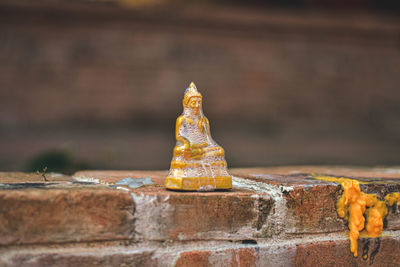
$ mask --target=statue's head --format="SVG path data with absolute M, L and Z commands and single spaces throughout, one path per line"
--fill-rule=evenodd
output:
M 198 115 L 202 107 L 202 95 L 198 92 L 196 87 L 194 83 L 192 82 L 189 87 L 189 88 L 186 89 L 183 101 L 183 107 L 186 108 L 192 109 L 196 115 Z

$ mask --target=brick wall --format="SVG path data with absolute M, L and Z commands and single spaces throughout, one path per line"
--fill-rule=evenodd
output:
M 212 192 L 181 192 L 164 190 L 163 184 L 167 171 L 80 171 L 71 176 L 65 176 L 49 173 L 45 182 L 41 175 L 22 173 L 0 173 L 0 266 L 181 266 L 286 266 L 397 266 L 400 259 L 400 212 L 397 204 L 389 208 L 382 235 L 376 238 L 358 238 L 358 258 L 351 253 L 346 222 L 337 215 L 335 206 L 337 199 L 344 193 L 339 184 L 314 179 L 313 174 L 350 177 L 366 182 L 361 188 L 363 192 L 374 193 L 381 199 L 388 193 L 400 191 L 399 168 L 371 168 L 322 166 L 289 166 L 274 168 L 230 169 L 233 176 L 233 190 Z M 148 177 L 154 184 L 136 188 L 121 184 L 121 180 L 127 178 L 134 179 Z

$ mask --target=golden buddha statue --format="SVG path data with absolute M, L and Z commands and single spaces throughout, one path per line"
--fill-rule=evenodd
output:
M 198 91 L 193 81 L 185 92 L 183 101 L 183 113 L 178 118 L 176 122 L 176 129 L 175 133 L 177 142 L 173 150 L 173 156 L 170 169 L 165 182 L 166 189 L 193 191 L 212 191 L 216 189 L 232 189 L 232 179 L 227 170 L 227 164 L 224 158 L 224 150 L 212 138 L 210 132 L 209 120 L 204 115 L 202 109 L 202 96 Z

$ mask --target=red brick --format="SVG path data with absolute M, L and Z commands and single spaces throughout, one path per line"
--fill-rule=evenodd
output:
M 400 191 L 400 173 L 394 169 L 386 168 L 353 168 L 321 166 L 288 166 L 286 167 L 257 168 L 241 169 L 232 169 L 231 174 L 235 176 L 261 183 L 267 183 L 274 190 L 281 193 L 284 200 L 286 208 L 285 229 L 285 233 L 315 233 L 343 231 L 347 229 L 344 220 L 340 219 L 336 212 L 336 202 L 342 193 L 340 184 L 326 182 L 314 179 L 313 175 L 329 176 L 353 178 L 370 183 L 360 185 L 363 192 L 372 193 L 376 193 L 382 200 L 387 193 Z M 400 213 L 398 209 L 394 208 L 389 210 L 388 221 L 385 229 L 394 230 L 400 229 Z
M 198 193 L 186 193 L 165 191 L 163 188 L 153 192 L 142 192 L 137 190 L 132 193 L 137 208 L 135 216 L 135 230 L 141 238 L 153 240 L 201 240 L 224 239 L 251 239 L 255 237 L 258 231 L 268 218 L 269 212 L 272 206 L 272 201 L 268 195 L 242 192 L 238 191 L 226 192 Z
M 198 267 L 215 266 L 255 266 L 257 258 L 257 252 L 255 248 L 230 248 L 216 251 L 204 250 L 183 252 L 179 254 L 179 258 L 176 262 L 176 266 L 194 266 Z
M 54 173 L 49 173 L 45 174 L 46 180 L 48 180 L 49 181 L 45 181 L 42 175 L 42 173 L 34 173 L 12 172 L 0 172 L 0 184 L 6 184 L 29 183 L 60 183 L 64 182 L 73 181 L 72 177 L 66 175 Z
M 8 255 L 0 253 L 0 266 L 38 266 L 36 267 L 45 266 L 63 267 L 76 266 L 84 267 L 97 266 L 147 266 L 149 267 L 156 266 L 156 260 L 152 258 L 153 252 L 145 249 L 139 250 L 127 250 L 122 247 L 106 247 L 102 248 L 92 249 L 83 248 L 61 249 L 54 249 L 42 248 L 39 250 L 23 250 L 20 252 L 12 252 Z
M 337 216 L 336 209 L 336 202 L 340 193 L 339 188 L 335 186 L 321 185 L 317 185 L 310 187 L 294 187 L 292 191 L 284 192 L 283 195 L 286 201 L 288 218 L 289 217 L 294 219 L 288 226 L 293 228 L 288 230 L 288 232 L 300 233 L 329 232 L 338 231 L 347 229 L 347 227 L 343 221 Z
M 16 247 L 0 248 L 0 266 L 124 266 L 124 264 L 128 266 L 275 266 L 354 266 L 370 266 L 372 254 L 374 259 L 371 266 L 398 266 L 400 252 L 400 236 L 392 233 L 391 236 L 386 236 L 379 239 L 369 239 L 369 245 L 367 239 L 359 239 L 359 257 L 355 258 L 350 252 L 349 245 L 346 235 L 338 234 L 323 236 L 305 236 L 292 239 L 271 239 L 255 244 L 238 243 L 228 241 L 194 242 L 148 243 L 123 246 L 116 244 L 103 244 L 99 242 L 90 245 L 81 244 L 77 246 L 64 246 Z M 362 254 L 364 247 L 368 254 L 368 258 L 364 261 Z
M 255 248 L 243 248 L 234 252 L 233 265 L 234 266 L 239 266 L 237 267 L 244 266 L 255 266 L 257 258 L 257 253 Z
M 273 203 L 268 194 L 261 194 L 244 190 L 221 191 L 211 192 L 185 192 L 169 191 L 164 188 L 164 183 L 166 172 L 134 171 L 82 171 L 73 175 L 78 180 L 94 181 L 112 185 L 118 180 L 129 177 L 133 178 L 150 177 L 156 184 L 135 189 L 129 189 L 137 207 L 135 217 L 135 230 L 139 239 L 160 240 L 193 240 L 216 239 L 250 239 L 255 238 L 262 226 L 266 222 Z
M 397 266 L 400 259 L 400 241 L 399 237 L 385 237 L 378 239 L 363 239 L 359 240 L 359 257 L 354 257 L 349 248 L 350 245 L 345 234 L 340 237 L 334 235 L 330 241 L 327 237 L 303 238 L 278 242 L 272 242 L 256 245 L 242 246 L 225 244 L 224 248 L 206 248 L 178 253 L 177 266 L 286 266 L 341 266 L 345 267 L 349 266 Z M 367 252 L 367 259 L 362 258 L 364 248 Z
M 252 241 L 276 235 L 306 233 L 325 233 L 348 230 L 344 222 L 336 216 L 335 203 L 340 194 L 340 185 L 313 180 L 309 173 L 293 173 L 297 167 L 288 168 L 244 169 L 231 170 L 233 174 L 240 175 L 242 180 L 270 186 L 260 189 L 254 188 L 250 189 L 236 188 L 230 191 L 204 192 L 178 192 L 165 190 L 162 184 L 166 172 L 136 171 L 115 171 L 79 172 L 75 177 L 105 184 L 101 185 L 77 183 L 68 178 L 58 181 L 43 183 L 23 183 L 24 179 L 20 178 L 19 183 L 3 183 L 3 188 L 10 186 L 18 186 L 11 190 L 0 190 L 0 244 L 23 244 L 131 239 L 136 241 L 153 240 L 157 241 L 174 240 L 233 240 L 237 241 L 244 240 Z M 128 177 L 137 178 L 150 176 L 156 184 L 134 189 L 117 190 L 113 184 L 120 179 Z M 384 192 L 397 189 L 396 176 L 390 176 L 391 183 L 387 183 L 376 174 L 367 179 L 374 179 L 373 183 L 365 185 L 365 190 Z M 385 229 L 398 229 L 400 214 L 395 206 L 390 210 Z M 279 206 L 278 200 L 284 203 L 283 207 Z M 278 191 L 282 193 L 278 197 L 274 195 Z
M 350 243 L 348 240 L 336 241 L 328 241 L 302 244 L 297 246 L 296 259 L 296 266 L 319 266 L 323 263 L 324 266 L 391 266 L 399 266 L 400 260 L 400 239 L 383 237 L 384 238 L 366 239 L 358 240 L 358 257 L 354 257 L 350 250 Z M 366 258 L 363 258 L 363 250 L 367 251 Z
M 75 242 L 116 239 L 127 239 L 132 238 L 134 227 L 133 217 L 134 209 L 134 204 L 130 195 L 118 190 L 91 186 L 92 187 L 82 186 L 69 186 L 55 188 L 12 190 L 0 190 L 0 245 L 63 242 Z
M 259 244 L 261 245 L 253 244 L 248 245 L 237 243 L 226 243 L 218 245 L 212 243 L 208 248 L 203 242 L 202 247 L 187 251 L 180 252 L 180 248 L 176 246 L 176 260 L 177 266 L 294 266 L 296 250 L 295 241 L 293 244 L 281 243 L 283 244 L 272 242 L 274 243 Z
M 210 251 L 192 251 L 188 252 L 184 252 L 180 254 L 180 256 L 176 262 L 176 267 L 183 267 L 187 266 L 198 267 L 204 267 L 211 266 L 208 259 L 211 253 Z

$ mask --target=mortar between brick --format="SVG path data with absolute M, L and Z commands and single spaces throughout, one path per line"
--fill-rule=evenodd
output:
M 284 233 L 288 221 L 286 200 L 283 196 L 283 191 L 292 191 L 294 187 L 288 186 L 275 186 L 265 183 L 237 177 L 233 177 L 232 180 L 233 187 L 252 190 L 253 191 L 261 193 L 266 193 L 270 195 L 274 201 L 273 212 L 269 217 L 267 221 L 267 224 L 263 226 L 260 232 L 260 236 L 266 236 L 279 235 Z

